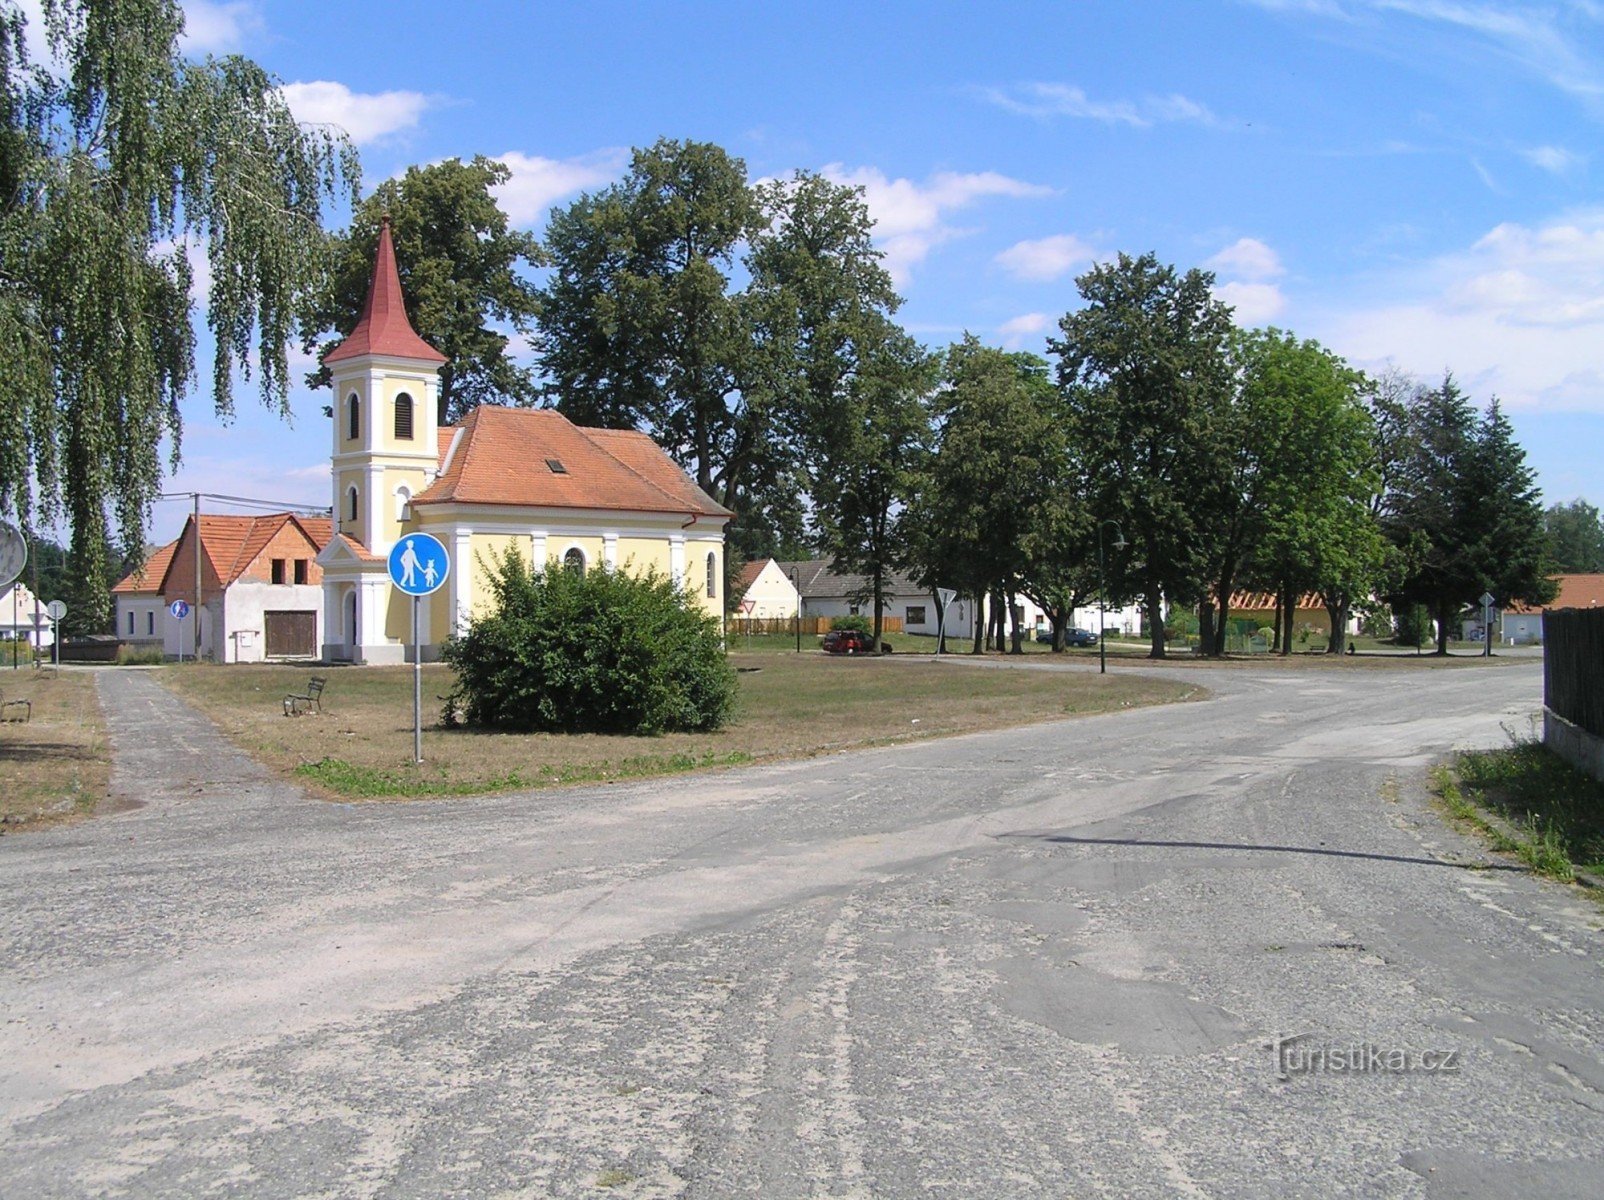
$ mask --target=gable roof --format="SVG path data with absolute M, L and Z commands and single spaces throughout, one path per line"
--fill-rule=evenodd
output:
M 407 313 L 394 252 L 389 218 L 386 214 L 381 224 L 373 271 L 364 305 L 357 324 L 350 334 L 324 358 L 324 363 L 333 363 L 369 354 L 389 356 L 441 364 L 446 363 L 446 356 L 424 341 L 411 326 Z
M 199 520 L 203 583 L 212 588 L 229 586 L 244 573 L 279 532 L 288 525 L 295 525 L 320 552 L 333 535 L 331 518 L 301 517 L 287 512 L 258 516 L 244 516 L 201 514 Z M 113 594 L 165 592 L 180 547 L 189 535 L 196 518 L 192 514 L 179 538 L 153 552 L 143 568 L 132 572 L 112 588 Z M 184 567 L 193 571 L 193 560 L 186 553 Z
M 555 410 L 486 406 L 475 408 L 455 427 L 452 439 L 443 439 L 440 477 L 411 501 L 415 505 L 462 503 L 674 513 L 727 518 L 734 515 L 703 493 L 649 436 L 638 432 L 591 429 L 575 426 Z
M 153 551 L 142 565 L 128 574 L 111 589 L 112 594 L 154 593 L 159 592 L 178 544 L 177 540 Z
M 1516 614 L 1549 611 L 1568 608 L 1587 608 L 1604 606 L 1604 573 L 1578 573 L 1574 574 L 1563 574 L 1552 577 L 1558 583 L 1558 592 L 1553 602 L 1545 606 L 1532 606 L 1519 602 L 1511 603 L 1506 611 Z
M 767 558 L 744 563 L 735 583 L 736 588 L 743 590 L 750 587 L 770 562 L 775 560 Z
M 830 559 L 778 562 L 780 568 L 789 578 L 795 570 L 798 590 L 802 598 L 813 599 L 839 598 L 848 599 L 856 595 L 868 595 L 872 590 L 872 579 L 869 575 L 835 573 L 830 568 Z M 884 580 L 884 590 L 887 595 L 929 595 L 930 591 L 902 571 L 888 571 Z

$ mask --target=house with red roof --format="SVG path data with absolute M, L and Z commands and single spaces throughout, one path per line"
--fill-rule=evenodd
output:
M 1496 630 L 1504 644 L 1531 644 L 1543 640 L 1543 615 L 1552 610 L 1575 608 L 1596 608 L 1604 605 L 1604 573 L 1578 573 L 1553 576 L 1558 588 L 1554 601 L 1547 606 L 1533 606 L 1520 602 L 1513 603 L 1503 611 L 1501 627 Z M 1474 624 L 1478 633 L 1481 621 L 1475 620 Z M 1467 636 L 1475 636 L 1471 631 L 1467 621 Z
M 259 516 L 210 515 L 190 516 L 179 538 L 153 552 L 144 564 L 112 587 L 117 635 L 127 644 L 160 648 L 170 657 L 200 657 L 227 663 L 318 658 L 322 641 L 322 577 L 315 560 L 332 536 L 332 521 L 283 512 Z M 171 606 L 181 599 L 192 609 L 184 619 L 173 617 Z
M 583 571 L 599 566 L 643 571 L 652 568 L 688 587 L 711 615 L 723 615 L 724 526 L 733 514 L 706 495 L 650 437 L 637 431 L 582 428 L 552 410 L 481 406 L 450 427 L 437 425 L 439 369 L 447 360 L 415 332 L 407 315 L 388 220 L 381 227 L 368 296 L 353 332 L 325 358 L 335 392 L 332 469 L 334 531 L 316 562 L 322 573 L 323 655 L 332 660 L 395 664 L 411 658 L 413 604 L 390 583 L 387 564 L 390 550 L 408 533 L 430 533 L 444 544 L 450 564 L 442 587 L 418 603 L 418 639 L 424 660 L 438 658 L 439 646 L 491 603 L 487 572 L 510 548 L 529 562 Z

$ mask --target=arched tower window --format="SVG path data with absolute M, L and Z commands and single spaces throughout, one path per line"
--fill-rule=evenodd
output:
M 409 509 L 411 498 L 410 488 L 403 484 L 397 486 L 395 491 L 396 507 L 396 519 L 403 522 L 409 519 L 410 515 Z
M 414 435 L 414 405 L 412 397 L 407 393 L 401 393 L 396 397 L 394 417 L 394 435 L 397 440 L 412 440 Z
M 347 519 L 354 524 L 359 519 L 358 498 L 358 490 L 354 485 L 347 489 Z
M 584 553 L 579 547 L 573 547 L 566 551 L 563 558 L 563 565 L 565 569 L 583 577 L 586 569 L 586 562 Z
M 355 440 L 360 437 L 360 400 L 357 394 L 353 392 L 348 398 L 347 404 L 348 412 L 348 439 Z
M 710 598 L 717 598 L 717 577 L 716 556 L 714 552 L 709 552 L 706 557 L 706 596 Z

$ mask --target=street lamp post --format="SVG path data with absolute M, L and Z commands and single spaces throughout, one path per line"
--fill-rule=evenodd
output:
M 1112 525 L 1116 532 L 1115 550 L 1123 549 L 1126 545 L 1121 528 L 1115 520 L 1108 519 L 1100 522 L 1098 527 L 1099 601 L 1100 615 L 1099 624 L 1100 673 L 1106 673 L 1106 577 L 1103 538 L 1104 527 Z

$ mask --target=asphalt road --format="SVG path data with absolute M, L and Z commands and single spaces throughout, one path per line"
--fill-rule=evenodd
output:
M 1190 671 L 1216 693 L 1202 702 L 671 781 L 447 802 L 345 805 L 310 800 L 261 773 L 144 673 L 100 675 L 117 757 L 112 790 L 127 810 L 60 830 L 0 839 L 0 1195 L 1016 1197 L 1604 1196 L 1604 942 L 1599 908 L 1573 891 L 1531 877 L 1443 826 L 1423 799 L 1426 764 L 1453 746 L 1499 743 L 1540 704 L 1540 664 L 1451 670 Z M 868 661 L 842 669 L 965 670 L 968 666 Z

